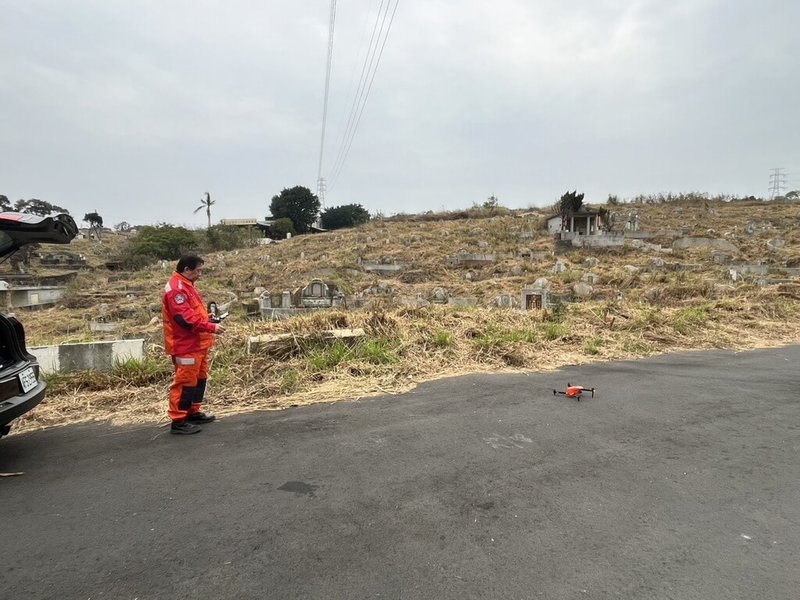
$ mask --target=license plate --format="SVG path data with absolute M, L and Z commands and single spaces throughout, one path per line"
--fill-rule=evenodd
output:
M 19 378 L 23 393 L 26 393 L 32 389 L 36 386 L 38 382 L 33 367 L 28 367 L 19 374 Z

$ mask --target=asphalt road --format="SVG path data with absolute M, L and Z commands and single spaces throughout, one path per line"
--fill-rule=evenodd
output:
M 795 599 L 800 591 L 800 346 L 743 353 L 707 352 L 563 369 L 557 373 L 471 376 L 435 381 L 405 395 L 225 418 L 194 436 L 172 436 L 160 427 L 72 426 L 4 438 L 0 443 L 0 472 L 24 471 L 24 475 L 0 479 L 0 598 L 116 599 L 410 598 L 697 599 Z M 578 402 L 551 393 L 568 382 L 598 387 L 598 396 Z

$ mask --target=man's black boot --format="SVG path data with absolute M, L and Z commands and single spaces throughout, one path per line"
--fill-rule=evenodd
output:
M 216 416 L 200 412 L 199 413 L 189 414 L 186 420 L 190 423 L 198 424 L 202 424 L 209 423 L 215 420 Z
M 175 434 L 184 434 L 182 435 L 199 433 L 203 429 L 198 426 L 192 423 L 185 421 L 173 421 L 171 425 L 170 433 Z

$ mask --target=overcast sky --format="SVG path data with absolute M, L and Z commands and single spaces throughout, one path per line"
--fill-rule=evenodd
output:
M 466 208 L 496 195 L 502 205 L 517 208 L 551 205 L 567 190 L 584 191 L 588 202 L 605 202 L 607 196 L 689 191 L 767 196 L 771 168 L 785 168 L 788 189 L 800 188 L 800 3 L 796 0 L 399 0 L 370 92 L 338 178 L 331 180 L 361 75 L 380 8 L 393 8 L 396 0 L 338 0 L 322 175 L 329 179 L 326 206 L 355 203 L 385 214 Z M 107 223 L 205 225 L 205 212 L 192 214 L 207 191 L 215 202 L 211 219 L 266 216 L 271 196 L 299 184 L 317 192 L 329 26 L 330 0 L 0 0 L 0 192 L 12 200 L 38 198 L 64 207 L 79 218 L 96 209 Z

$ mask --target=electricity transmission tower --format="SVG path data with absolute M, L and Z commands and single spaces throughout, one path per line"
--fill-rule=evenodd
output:
M 325 200 L 325 196 L 327 189 L 327 185 L 326 178 L 323 177 L 319 177 L 317 183 L 317 195 L 323 210 L 326 206 Z
M 772 200 L 783 195 L 786 188 L 786 175 L 783 168 L 773 168 L 770 177 L 769 192 L 770 190 L 770 200 Z

